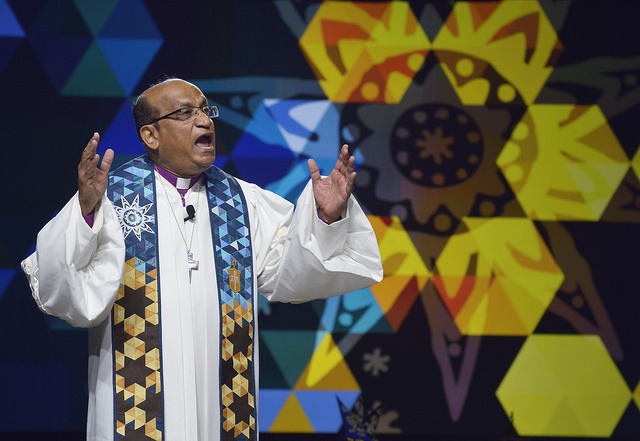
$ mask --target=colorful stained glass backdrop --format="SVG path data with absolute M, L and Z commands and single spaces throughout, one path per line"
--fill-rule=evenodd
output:
M 307 434 L 338 440 L 344 431 L 341 407 L 379 409 L 379 438 L 404 439 L 601 438 L 632 440 L 640 430 L 640 355 L 637 324 L 640 203 L 640 53 L 636 20 L 640 7 L 633 1 L 350 1 L 196 2 L 179 6 L 173 2 L 56 0 L 0 0 L 0 77 L 2 130 L 0 256 L 0 370 L 6 387 L 1 396 L 0 432 L 82 432 L 86 416 L 86 333 L 39 313 L 18 270 L 20 261 L 32 250 L 37 231 L 75 191 L 75 170 L 80 152 L 94 130 L 103 134 L 102 148 L 115 147 L 118 164 L 143 152 L 129 115 L 132 96 L 166 75 L 193 80 L 222 111 L 217 121 L 219 167 L 294 200 L 307 179 L 306 158 L 315 158 L 324 174 L 330 170 L 342 142 L 352 145 L 358 169 L 355 194 L 368 213 L 378 239 L 386 274 L 379 285 L 337 298 L 302 305 L 260 304 L 261 354 L 260 428 L 264 435 Z

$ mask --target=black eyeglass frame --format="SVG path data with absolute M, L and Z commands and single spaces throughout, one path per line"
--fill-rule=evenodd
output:
M 188 106 L 180 108 L 160 117 L 153 120 L 143 125 L 150 125 L 155 123 L 163 119 L 172 119 L 182 121 L 187 121 L 193 118 L 198 116 L 199 112 L 202 112 L 206 115 L 211 119 L 219 117 L 219 110 L 217 106 L 213 105 L 205 105 L 203 106 Z M 195 112 L 187 114 L 185 111 L 195 109 Z M 171 118 L 173 116 L 177 114 L 183 115 L 181 117 Z

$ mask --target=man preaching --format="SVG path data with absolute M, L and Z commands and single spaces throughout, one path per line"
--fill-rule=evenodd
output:
M 374 284 L 382 279 L 382 268 L 376 238 L 368 220 L 351 194 L 356 173 L 347 145 L 341 148 L 335 167 L 328 176 L 322 177 L 314 160 L 309 159 L 310 180 L 295 207 L 281 197 L 229 175 L 215 167 L 215 131 L 213 120 L 219 112 L 195 85 L 180 79 L 167 79 L 147 89 L 133 102 L 133 119 L 147 153 L 110 172 L 114 152 L 109 148 L 101 160 L 96 152 L 100 135 L 94 134 L 83 151 L 78 168 L 78 191 L 62 210 L 39 232 L 35 252 L 21 263 L 39 309 L 79 327 L 89 327 L 89 391 L 87 440 L 256 440 L 258 436 L 258 347 L 257 292 L 272 301 L 301 302 L 343 294 Z

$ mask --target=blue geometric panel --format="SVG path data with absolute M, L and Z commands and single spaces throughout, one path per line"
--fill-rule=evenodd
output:
M 268 431 L 278 415 L 281 409 L 284 405 L 291 392 L 289 389 L 260 389 L 259 395 L 258 418 L 261 431 Z
M 276 121 L 263 102 L 254 113 L 250 122 L 245 129 L 245 133 L 251 134 L 261 142 L 267 144 L 276 144 L 284 147 L 288 146 L 281 132 L 277 126 Z
M 99 34 L 100 37 L 106 38 L 149 39 L 161 40 L 162 36 L 141 0 L 121 0 L 116 7 L 108 20 Z
M 28 39 L 36 55 L 56 89 L 60 90 L 74 70 L 78 62 L 92 42 L 92 35 L 75 6 L 70 2 L 49 2 L 39 15 L 35 22 L 29 30 Z
M 292 202 L 296 200 L 301 191 L 309 180 L 309 173 L 307 163 L 307 158 L 313 158 L 318 166 L 321 175 L 327 176 L 334 167 L 341 148 L 338 128 L 340 115 L 335 105 L 329 101 L 265 99 L 246 130 L 261 138 L 269 137 L 289 149 L 296 158 L 286 173 L 281 174 L 276 180 L 268 180 L 267 188 Z M 356 161 L 356 166 L 364 161 L 360 153 L 357 150 L 354 154 Z M 273 126 L 279 131 L 279 136 L 273 133 Z M 260 152 L 255 152 L 255 156 L 263 156 Z
M 29 33 L 30 42 L 53 84 L 62 95 L 73 96 L 89 96 L 124 97 L 131 93 L 162 45 L 162 37 L 145 7 L 140 0 L 110 0 L 106 2 L 91 2 L 87 0 L 76 0 L 72 2 L 48 2 Z
M 330 171 L 334 164 L 339 150 L 338 126 L 339 122 L 339 115 L 334 105 L 329 101 L 285 100 L 270 99 L 264 101 L 266 108 L 286 142 L 288 147 L 295 153 L 312 157 L 320 164 L 323 159 L 330 159 L 330 164 L 328 170 Z M 321 173 L 328 169 L 320 167 Z
M 239 177 L 248 180 L 261 186 L 265 186 L 285 175 L 294 164 L 295 158 L 294 154 L 281 143 L 275 144 L 269 144 L 264 141 L 264 137 L 257 138 L 247 131 L 241 138 L 231 154 L 231 160 L 239 172 Z
M 158 51 L 162 43 L 162 39 L 140 39 L 118 38 L 98 38 L 97 41 L 108 60 L 114 72 L 125 91 L 129 94 L 133 91 L 139 80 Z
M 336 396 L 349 408 L 353 406 L 361 392 L 359 391 L 337 391 L 315 390 L 295 390 L 294 393 L 316 433 L 334 433 L 338 432 L 343 422 Z
M 21 43 L 25 35 L 22 27 L 16 18 L 12 10 L 5 0 L 0 0 L 0 75 Z
M 17 20 L 12 10 L 5 0 L 0 0 L 0 37 L 24 37 L 25 34 L 21 26 Z
M 351 292 L 339 297 L 327 299 L 321 322 L 324 328 L 330 332 L 337 332 L 341 333 L 348 332 L 352 334 L 363 334 L 371 332 L 386 333 L 392 333 L 392 329 L 386 320 L 383 312 L 374 296 L 369 288 L 365 288 Z
M 266 189 L 275 193 L 295 204 L 297 200 L 310 178 L 310 176 L 307 161 L 300 157 L 297 161 L 295 166 L 291 167 L 284 177 L 278 180 L 272 182 L 265 187 Z

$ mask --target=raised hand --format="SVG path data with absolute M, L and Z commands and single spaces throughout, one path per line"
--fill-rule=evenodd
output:
M 108 181 L 108 175 L 114 156 L 114 150 L 108 149 L 104 155 L 100 167 L 97 167 L 100 157 L 96 152 L 98 144 L 101 136 L 96 132 L 89 141 L 82 154 L 81 160 L 78 166 L 78 181 L 79 201 L 82 213 L 85 216 L 91 214 L 95 209 L 105 192 Z
M 349 154 L 348 146 L 345 143 L 342 147 L 337 161 L 334 168 L 327 177 L 322 178 L 317 165 L 313 159 L 308 159 L 308 166 L 311 177 L 315 199 L 320 215 L 326 222 L 330 223 L 339 219 L 345 208 L 353 188 L 353 184 L 356 176 L 355 167 L 355 158 Z

